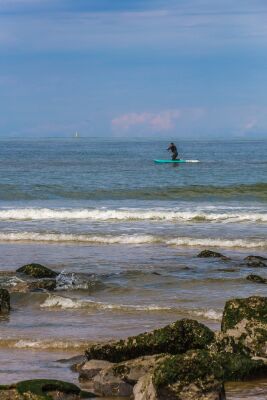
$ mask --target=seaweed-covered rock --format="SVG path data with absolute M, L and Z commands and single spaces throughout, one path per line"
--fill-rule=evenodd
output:
M 9 385 L 0 385 L 0 396 L 1 400 L 58 400 L 62 399 L 67 400 L 79 400 L 85 398 L 96 397 L 90 393 L 83 392 L 74 384 L 56 380 L 40 379 L 32 380 L 19 382 L 15 384 Z
M 152 400 L 206 400 L 210 399 L 217 400 L 224 400 L 223 375 L 223 369 L 206 350 L 192 350 L 182 355 L 169 356 L 158 365 L 152 374 L 151 378 L 148 376 L 142 379 L 134 388 L 135 400 L 144 400 L 150 398 L 146 395 L 150 395 Z
M 255 361 L 248 357 L 229 353 L 225 353 L 213 354 L 206 350 L 192 350 L 180 355 L 168 356 L 158 364 L 153 372 L 140 379 L 134 389 L 135 400 L 144 400 L 148 399 L 153 400 L 221 400 L 225 399 L 223 383 L 227 380 L 242 380 L 245 378 L 249 378 L 261 376 L 267 372 L 267 366 L 260 360 Z
M 10 310 L 10 297 L 9 293 L 6 289 L 2 288 L 0 288 L 0 313 L 8 313 Z
M 163 353 L 177 354 L 185 352 L 190 349 L 200 349 L 204 348 L 214 340 L 214 332 L 204 325 L 194 320 L 187 319 L 183 319 L 164 327 L 148 333 L 147 332 L 127 339 L 109 343 L 93 345 L 88 348 L 85 353 L 88 360 L 93 359 L 100 359 L 115 362 L 120 362 L 142 356 Z
M 224 333 L 227 330 L 235 327 L 235 325 L 244 319 L 251 320 L 258 320 L 256 321 L 267 323 L 267 297 L 253 296 L 252 297 L 240 299 L 233 299 L 226 302 L 223 314 L 222 320 L 222 324 L 221 328 Z
M 267 283 L 267 279 L 263 278 L 262 277 L 258 275 L 251 274 L 247 276 L 246 279 L 253 282 L 258 283 L 265 284 Z
M 28 264 L 23 266 L 18 269 L 17 270 L 16 272 L 25 274 L 32 277 L 37 278 L 56 278 L 58 274 L 58 273 L 42 265 L 34 263 L 30 264 Z
M 139 379 L 146 374 L 154 369 L 157 364 L 166 356 L 162 355 L 156 355 L 154 356 L 148 356 L 142 357 L 113 365 L 100 371 L 92 380 L 93 384 L 93 391 L 97 394 L 103 396 L 131 396 L 133 392 L 133 388 Z
M 267 258 L 261 256 L 257 256 L 252 255 L 248 256 L 247 256 L 244 260 L 248 266 L 256 268 L 259 267 L 267 267 Z
M 227 302 L 224 310 L 222 322 L 222 331 L 232 339 L 238 347 L 248 354 L 264 357 L 267 357 L 267 298 L 256 296 L 245 298 L 246 299 L 234 299 Z
M 208 250 L 204 250 L 200 252 L 197 256 L 197 257 L 204 258 L 220 258 L 226 260 L 230 259 L 229 258 L 225 256 L 220 253 L 214 251 Z

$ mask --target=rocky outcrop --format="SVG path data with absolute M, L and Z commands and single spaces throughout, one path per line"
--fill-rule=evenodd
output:
M 61 381 L 55 380 L 38 379 L 34 380 L 24 381 L 14 384 L 10 385 L 0 385 L 0 399 L 3 400 L 61 400 L 79 400 L 83 398 L 89 398 L 96 397 L 90 393 L 82 392 L 76 385 L 69 383 Z
M 214 332 L 204 325 L 194 320 L 187 319 L 183 319 L 147 334 L 147 332 L 133 337 L 129 337 L 128 339 L 106 344 L 93 345 L 88 348 L 85 353 L 88 360 L 93 359 L 99 359 L 114 362 L 120 362 L 142 356 L 158 354 L 165 352 L 172 354 L 177 354 L 185 352 L 190 349 L 200 349 L 204 348 L 214 340 Z
M 42 265 L 34 263 L 30 264 L 28 264 L 23 266 L 16 270 L 17 274 L 18 273 L 24 274 L 35 278 L 41 279 L 42 278 L 56 278 L 58 275 L 58 273 Z
M 267 372 L 267 368 L 262 361 L 256 361 L 246 356 L 227 353 L 222 353 L 214 354 L 206 350 L 190 350 L 184 354 L 166 357 L 155 369 L 154 371 L 141 378 L 134 389 L 134 400 L 212 400 L 221 400 L 225 399 L 224 387 L 223 383 L 227 380 L 240 380 L 257 376 Z
M 267 357 L 267 298 L 256 296 L 246 298 L 244 299 L 234 299 L 227 302 L 224 310 L 222 322 L 222 330 L 227 336 L 232 338 L 237 346 L 245 352 L 253 356 Z
M 0 288 L 0 314 L 5 313 L 9 313 L 10 309 L 10 297 L 9 292 L 5 289 L 4 288 Z
M 223 332 L 233 328 L 240 322 L 245 319 L 248 320 L 254 320 L 260 322 L 267 323 L 267 297 L 253 296 L 252 297 L 239 299 L 233 299 L 226 302 L 223 314 L 221 327 Z
M 265 284 L 267 283 L 267 279 L 263 278 L 262 277 L 258 275 L 251 274 L 247 276 L 246 279 L 252 282 L 258 283 Z
M 247 265 L 254 268 L 263 267 L 267 267 L 267 258 L 260 256 L 259 256 L 249 255 L 251 256 L 247 256 L 244 260 Z
M 229 258 L 225 256 L 220 253 L 214 251 L 208 250 L 204 250 L 200 252 L 197 256 L 197 257 L 204 258 L 220 258 L 224 260 L 229 260 Z

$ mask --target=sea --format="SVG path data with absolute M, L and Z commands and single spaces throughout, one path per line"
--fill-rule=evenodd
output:
M 175 140 L 182 159 L 198 159 L 200 163 L 170 164 L 154 164 L 153 159 L 168 159 L 171 155 L 166 151 L 170 140 L 128 140 L 79 137 L 64 139 L 0 139 L 0 283 L 11 290 L 11 314 L 0 318 L 0 384 L 35 378 L 57 378 L 78 383 L 78 377 L 64 360 L 83 352 L 88 343 L 126 337 L 157 328 L 182 318 L 196 319 L 215 330 L 219 329 L 225 302 L 232 298 L 256 295 L 267 296 L 267 286 L 249 281 L 245 278 L 252 273 L 267 278 L 267 270 L 263 268 L 252 269 L 243 262 L 247 255 L 267 256 L 267 141 L 209 141 Z M 54 292 L 39 291 L 28 293 L 20 293 L 13 289 L 24 279 L 14 272 L 21 266 L 32 262 L 42 264 L 58 272 L 57 287 Z M 267 381 L 226 384 L 227 399 L 267 399 Z M 196 257 L 204 249 L 214 250 L 228 256 L 230 260 Z

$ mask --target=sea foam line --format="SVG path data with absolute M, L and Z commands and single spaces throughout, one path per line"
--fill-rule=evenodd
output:
M 17 208 L 13 209 L 0 209 L 0 220 L 12 220 L 16 221 L 31 220 L 83 220 L 104 222 L 107 221 L 154 221 L 183 222 L 198 221 L 231 223 L 238 222 L 267 222 L 267 213 L 263 213 L 256 211 L 242 210 L 234 210 L 230 212 L 215 212 L 209 208 L 203 209 L 198 209 L 195 211 L 164 209 L 88 209 L 63 209 L 35 208 Z
M 130 311 L 154 311 L 171 310 L 171 308 L 157 305 L 153 304 L 149 305 L 136 305 L 114 304 L 94 301 L 92 300 L 81 300 L 73 299 L 66 297 L 54 295 L 50 295 L 40 306 L 42 308 L 50 308 L 73 309 L 96 309 L 107 310 Z
M 175 246 L 204 247 L 208 246 L 211 247 L 238 248 L 267 248 L 267 239 L 241 239 L 207 238 L 181 237 L 173 238 L 162 236 L 133 234 L 133 235 L 126 234 L 118 235 L 101 235 L 79 234 L 48 233 L 28 232 L 0 232 L 0 241 L 5 242 L 36 242 L 59 243 L 84 243 L 100 245 L 124 244 L 135 245 L 160 244 L 164 245 Z
M 147 305 L 115 304 L 102 302 L 91 300 L 85 300 L 73 299 L 66 297 L 55 295 L 51 295 L 39 306 L 42 308 L 54 309 L 58 308 L 66 310 L 81 309 L 113 310 L 116 311 L 132 312 L 145 311 L 155 312 L 159 311 L 174 312 L 183 315 L 185 314 L 191 317 L 198 317 L 210 320 L 220 321 L 222 317 L 222 312 L 213 309 L 193 310 L 186 310 L 179 308 L 175 307 L 152 304 Z

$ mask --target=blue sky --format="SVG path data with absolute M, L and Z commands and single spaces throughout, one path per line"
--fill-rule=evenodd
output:
M 76 130 L 83 136 L 170 138 L 267 138 L 267 0 L 55 0 L 0 0 L 0 108 L 0 136 L 71 136 Z

